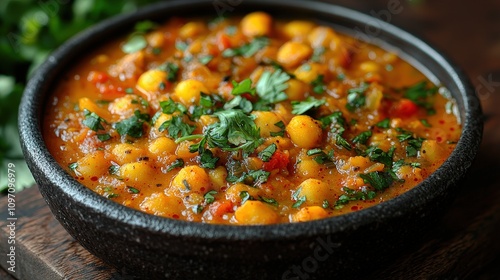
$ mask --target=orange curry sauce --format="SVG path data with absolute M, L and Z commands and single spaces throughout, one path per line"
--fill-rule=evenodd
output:
M 243 17 L 211 21 L 173 18 L 164 24 L 140 22 L 131 34 L 100 47 L 79 61 L 61 77 L 47 105 L 43 136 L 52 155 L 79 182 L 113 201 L 144 212 L 169 218 L 208 223 L 248 225 L 299 222 L 339 215 L 363 209 L 396 197 L 414 187 L 438 168 L 452 152 L 461 134 L 461 127 L 453 111 L 455 106 L 446 89 L 434 86 L 425 76 L 395 54 L 335 32 L 332 28 L 307 21 L 280 21 L 261 11 Z

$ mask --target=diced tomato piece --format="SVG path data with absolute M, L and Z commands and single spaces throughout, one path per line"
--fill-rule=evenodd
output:
M 418 109 L 418 106 L 412 101 L 408 99 L 402 99 L 396 103 L 395 102 L 390 110 L 390 114 L 392 117 L 407 118 L 412 116 L 417 113 Z
M 90 71 L 88 75 L 87 80 L 92 83 L 104 83 L 109 80 L 109 76 L 104 72 L 98 71 Z
M 277 169 L 286 168 L 289 162 L 289 155 L 279 150 L 277 150 L 268 162 L 264 162 L 263 167 L 265 171 L 271 171 L 275 169 Z
M 231 201 L 225 200 L 223 201 L 216 201 L 211 204 L 210 203 L 209 209 L 210 213 L 215 217 L 223 217 L 221 216 L 227 213 L 233 212 L 233 205 Z
M 231 47 L 231 44 L 229 36 L 223 33 L 220 33 L 217 39 L 217 44 L 220 50 L 222 51 Z

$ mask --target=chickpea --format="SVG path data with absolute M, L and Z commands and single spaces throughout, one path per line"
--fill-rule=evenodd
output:
M 225 192 L 226 199 L 229 200 L 235 204 L 240 204 L 242 200 L 241 195 L 242 192 L 247 191 L 250 196 L 254 197 L 258 197 L 260 190 L 256 188 L 254 188 L 242 183 L 237 183 L 228 188 Z
M 322 65 L 317 63 L 307 63 L 299 67 L 294 71 L 294 75 L 295 75 L 297 79 L 307 84 L 309 84 L 315 80 L 319 75 L 323 75 L 326 73 L 327 67 L 326 65 Z
M 145 198 L 143 202 L 141 203 L 140 208 L 144 212 L 156 215 L 173 218 L 180 218 L 184 205 L 181 199 L 174 196 L 168 196 L 163 193 L 156 192 Z
M 300 81 L 295 79 L 292 79 L 288 81 L 288 88 L 284 91 L 288 95 L 288 99 L 292 101 L 301 101 L 305 99 L 306 97 L 307 87 L 304 83 Z
M 300 193 L 296 194 L 297 198 L 305 197 L 305 201 L 302 205 L 306 206 L 321 205 L 325 199 L 326 200 L 330 201 L 334 199 L 332 189 L 327 184 L 320 180 L 311 178 L 305 180 L 298 186 L 297 191 Z
M 319 206 L 308 206 L 310 207 L 305 207 L 301 209 L 291 217 L 293 222 L 303 222 L 307 221 L 320 219 L 325 218 L 329 215 L 328 214 L 326 210 Z
M 295 145 L 301 148 L 313 148 L 319 145 L 322 139 L 322 130 L 321 126 L 317 121 L 310 117 L 305 115 L 300 115 L 292 118 L 290 122 L 286 127 L 286 131 Z
M 323 47 L 326 48 L 333 46 L 335 49 L 336 45 L 336 44 L 339 40 L 333 29 L 328 27 L 322 26 L 318 26 L 312 30 L 308 37 L 309 42 L 313 48 Z
M 97 151 L 90 153 L 81 158 L 77 162 L 77 166 L 76 171 L 86 178 L 96 177 L 100 177 L 108 172 L 108 168 L 110 164 L 108 160 L 105 159 L 105 155 L 103 151 Z
M 289 41 L 282 45 L 278 51 L 277 58 L 278 62 L 287 68 L 292 68 L 297 66 L 301 64 L 305 60 L 306 60 L 310 57 L 312 53 L 312 49 L 308 45 L 298 42 Z
M 219 189 L 226 185 L 227 171 L 225 167 L 220 166 L 216 168 L 209 170 L 209 176 L 211 181 L 213 185 Z
M 290 22 L 286 24 L 283 28 L 284 33 L 290 38 L 295 38 L 293 37 L 302 38 L 307 37 L 311 32 L 314 27 L 314 23 L 307 21 L 296 20 Z
M 187 166 L 181 169 L 178 173 L 174 178 L 171 184 L 170 189 L 178 195 L 181 194 L 193 193 L 204 194 L 212 189 L 210 178 L 206 171 L 202 167 L 191 165 L 193 166 Z
M 237 221 L 241 224 L 252 225 L 267 224 L 271 224 L 275 223 L 279 221 L 279 217 L 275 210 L 261 201 L 247 201 L 235 211 L 235 216 Z
M 256 117 L 254 121 L 256 125 L 260 130 L 260 133 L 262 137 L 270 137 L 271 132 L 277 132 L 282 131 L 280 130 L 282 129 L 277 126 L 273 124 L 275 124 L 281 121 L 282 121 L 277 114 L 273 112 L 263 111 L 255 111 L 251 113 Z
M 140 184 L 146 185 L 150 184 L 156 173 L 155 169 L 149 162 L 145 161 L 136 162 L 130 163 L 125 164 L 120 167 L 120 176 L 126 181 L 132 182 L 136 182 Z
M 167 72 L 157 69 L 151 69 L 141 74 L 137 82 L 137 88 L 142 92 L 149 94 L 159 92 L 162 85 L 166 85 L 168 83 L 167 76 Z
M 180 28 L 179 32 L 179 36 L 183 39 L 188 39 L 193 38 L 199 35 L 205 31 L 206 30 L 205 26 L 206 25 L 201 22 L 188 22 Z
M 128 95 L 121 97 L 114 100 L 114 101 L 110 103 L 108 107 L 109 111 L 110 112 L 115 115 L 120 115 L 122 119 L 124 119 L 132 116 L 136 110 L 142 111 L 146 111 L 142 108 L 143 106 L 138 102 L 133 102 L 135 101 L 139 101 L 137 97 L 133 95 Z
M 269 36 L 272 30 L 272 20 L 271 16 L 266 13 L 262 12 L 254 12 L 245 16 L 241 21 L 241 26 L 243 34 L 248 37 Z
M 315 161 L 311 159 L 304 159 L 299 162 L 296 167 L 296 171 L 300 176 L 308 178 L 315 177 L 319 174 L 321 167 L 321 165 Z
M 201 92 L 208 93 L 209 91 L 203 83 L 199 81 L 190 79 L 191 80 L 186 80 L 179 82 L 175 89 L 174 93 L 172 97 L 175 101 L 180 101 L 184 106 L 189 106 L 198 104 L 201 96 Z
M 139 158 L 147 156 L 147 152 L 142 149 L 138 148 L 133 145 L 126 143 L 122 143 L 115 145 L 111 152 L 115 157 L 115 161 L 120 165 L 137 161 Z
M 171 139 L 166 137 L 159 137 L 154 140 L 149 144 L 148 148 L 150 152 L 151 153 L 158 156 L 159 155 L 172 155 L 176 152 L 177 145 L 174 140 Z

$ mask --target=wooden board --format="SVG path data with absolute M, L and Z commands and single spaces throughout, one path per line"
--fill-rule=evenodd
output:
M 421 6 L 413 7 L 406 1 L 400 1 L 404 8 L 400 14 L 390 16 L 390 21 L 420 35 L 443 50 L 464 69 L 471 78 L 480 96 L 486 117 L 484 139 L 479 155 L 455 202 L 436 227 L 399 257 L 398 261 L 388 264 L 372 274 L 372 279 L 500 279 L 500 109 L 500 19 L 500 1 L 488 0 L 480 3 L 470 0 L 460 2 L 444 0 L 440 1 L 425 1 Z M 18 279 L 129 279 L 90 254 L 68 235 L 54 218 L 35 187 L 17 194 L 16 201 L 17 226 L 16 231 L 16 272 L 11 275 Z M 6 198 L 0 196 L 0 266 L 6 269 L 7 239 L 9 232 L 7 227 Z M 338 0 L 333 2 L 356 8 L 367 13 L 380 13 L 387 10 L 388 0 L 367 1 Z M 0 279 L 13 279 L 0 269 Z

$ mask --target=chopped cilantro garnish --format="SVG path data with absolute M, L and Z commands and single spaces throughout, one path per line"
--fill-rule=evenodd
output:
M 405 142 L 405 140 L 407 144 L 406 147 L 406 155 L 410 157 L 412 157 L 417 156 L 422 144 L 425 139 L 423 138 L 418 137 L 414 137 L 412 132 L 404 130 L 405 129 L 398 128 L 397 131 L 401 133 L 397 136 L 400 142 Z
M 198 60 L 201 64 L 205 65 L 209 63 L 213 58 L 213 56 L 211 55 L 207 55 L 205 56 L 199 57 Z
M 89 128 L 94 131 L 104 130 L 104 128 L 102 124 L 102 122 L 105 122 L 104 119 L 103 119 L 97 115 L 97 114 L 86 109 L 84 109 L 84 114 L 85 118 L 82 122 L 83 124 Z
M 366 102 L 366 98 L 365 93 L 369 85 L 365 83 L 363 83 L 360 87 L 356 88 L 352 88 L 348 90 L 346 107 L 349 111 L 353 111 L 364 106 Z
M 368 156 L 369 157 L 371 161 L 381 163 L 385 165 L 385 167 L 389 168 L 391 167 L 393 163 L 393 158 L 395 149 L 394 145 L 386 152 L 379 148 L 375 146 L 371 146 L 365 151 L 364 155 Z
M 326 102 L 324 99 L 316 99 L 313 97 L 309 96 L 306 100 L 302 101 L 293 101 L 291 102 L 292 106 L 292 114 L 301 115 L 314 108 L 316 108 L 322 105 Z
M 376 126 L 380 128 L 386 128 L 384 129 L 390 128 L 390 119 L 388 118 L 385 119 L 377 123 Z
M 391 186 L 394 181 L 393 177 L 387 172 L 375 171 L 376 172 L 372 172 L 365 174 L 359 174 L 359 175 L 363 180 L 365 183 L 369 184 L 374 188 L 377 190 L 383 190 Z
M 78 163 L 76 162 L 72 162 L 74 163 L 70 163 L 68 166 L 69 169 L 73 171 L 75 171 L 78 167 Z
M 269 39 L 266 37 L 258 37 L 253 39 L 250 43 L 245 44 L 242 46 L 238 48 L 230 48 L 223 51 L 222 54 L 223 57 L 230 57 L 239 56 L 250 57 L 269 44 Z
M 215 196 L 217 193 L 217 191 L 213 190 L 210 191 L 204 194 L 204 200 L 205 204 L 210 204 L 214 202 L 215 200 L 214 194 Z
M 240 176 L 239 177 L 231 174 L 232 175 L 227 176 L 226 180 L 231 183 L 238 183 L 242 182 L 249 185 L 258 186 L 266 182 L 267 182 L 269 175 L 270 177 L 270 172 L 269 172 L 262 170 L 251 170 L 247 172 L 245 172 Z
M 134 34 L 123 44 L 121 48 L 124 53 L 128 53 L 128 54 L 137 52 L 147 47 L 147 42 L 145 38 L 142 34 Z
M 366 143 L 372 135 L 372 131 L 370 130 L 369 130 L 361 133 L 352 139 L 352 142 L 355 143 L 366 144 Z
M 228 102 L 224 104 L 223 108 L 226 110 L 237 109 L 241 109 L 244 113 L 248 113 L 252 112 L 253 108 L 252 102 L 240 96 L 236 96 Z
M 138 194 L 140 191 L 137 189 L 133 187 L 129 186 L 127 186 L 127 191 L 130 193 L 134 194 Z
M 179 168 L 184 166 L 184 160 L 181 158 L 179 158 L 175 160 L 167 167 L 167 172 L 169 172 L 175 169 L 175 168 Z
M 104 134 L 97 134 L 97 138 L 101 141 L 103 142 L 108 140 L 112 138 L 111 137 L 110 134 L 106 133 Z
M 176 49 L 181 50 L 179 51 L 184 51 L 188 48 L 188 44 L 185 42 L 178 40 L 177 40 L 175 44 Z
M 300 187 L 292 194 L 292 198 L 296 201 L 292 206 L 292 208 L 297 208 L 301 206 L 307 200 L 306 196 L 300 196 L 299 198 L 299 195 L 301 191 L 302 187 Z
M 234 95 L 240 95 L 246 93 L 248 93 L 252 95 L 255 95 L 256 89 L 252 87 L 252 80 L 248 78 L 239 83 L 233 80 L 232 82 L 233 88 L 231 93 Z
M 129 118 L 114 124 L 114 127 L 121 136 L 128 135 L 135 138 L 140 138 L 143 134 L 143 123 L 149 120 L 149 114 L 141 114 L 139 110 L 136 110 L 133 116 Z
M 168 134 L 171 138 L 176 139 L 180 137 L 184 137 L 192 134 L 196 127 L 189 124 L 184 121 L 184 120 L 185 119 L 180 116 L 174 116 L 169 120 L 168 120 L 161 124 L 159 128 L 158 129 L 159 132 L 164 132 L 162 131 L 168 130 Z
M 274 143 L 273 143 L 260 152 L 258 155 L 260 159 L 265 162 L 268 162 L 276 151 L 277 149 L 277 145 Z
M 332 150 L 329 151 L 327 155 L 325 152 L 318 148 L 316 148 L 314 149 L 308 150 L 307 153 L 308 156 L 314 156 L 313 159 L 315 161 L 320 164 L 322 164 L 331 165 L 334 161 L 334 151 Z
M 355 190 L 345 187 L 342 188 L 345 193 L 341 195 L 335 204 L 335 209 L 339 209 L 342 208 L 351 201 L 365 200 L 369 200 L 375 198 L 377 192 L 364 189 L 360 190 Z
M 314 47 L 312 58 L 311 56 L 311 61 L 316 62 L 320 62 L 321 60 L 322 55 L 324 54 L 326 49 L 323 47 L 316 47 L 315 49 Z
M 432 102 L 429 102 L 428 98 L 434 95 L 438 92 L 438 87 L 427 88 L 427 81 L 422 81 L 406 89 L 404 93 L 404 97 L 412 101 L 419 106 L 425 108 L 429 115 L 435 114 L 435 110 L 434 110 Z
M 214 169 L 216 166 L 216 164 L 219 159 L 213 155 L 212 151 L 208 149 L 203 149 L 200 155 L 200 166 L 204 168 Z
M 433 126 L 425 119 L 421 119 L 420 121 L 424 126 L 429 128 Z
M 330 202 L 329 204 L 328 200 L 324 199 L 326 200 L 323 200 L 322 204 L 322 208 L 327 209 L 330 207 Z
M 278 122 L 273 125 L 281 129 L 281 131 L 277 132 L 270 132 L 270 136 L 274 137 L 279 136 L 283 137 L 284 136 L 285 128 L 285 124 L 281 121 Z
M 175 82 L 177 79 L 177 74 L 179 70 L 179 66 L 177 64 L 169 62 L 167 62 L 158 67 L 160 68 L 159 69 L 167 73 L 167 80 L 171 82 Z
M 277 103 L 286 100 L 288 97 L 284 92 L 288 87 L 287 81 L 290 79 L 290 76 L 281 70 L 277 70 L 272 73 L 266 70 L 261 76 L 259 80 L 256 85 L 256 91 L 260 98 L 265 101 L 269 103 Z
M 266 203 L 277 207 L 279 205 L 277 201 L 276 200 L 272 198 L 268 198 L 261 196 L 259 196 L 259 200 Z
M 108 169 L 109 174 L 114 175 L 118 174 L 119 170 L 120 170 L 120 166 L 116 165 L 117 164 L 112 164 Z
M 254 200 L 254 198 L 246 191 L 241 191 L 239 195 L 242 201 L 241 200 L 241 204 L 243 204 L 248 200 Z
M 173 99 L 168 99 L 170 100 L 160 102 L 160 107 L 162 108 L 162 112 L 166 114 L 172 114 L 177 111 L 184 114 L 185 113 L 187 112 L 187 108 L 183 105 L 172 100 Z
M 316 79 L 311 82 L 311 86 L 313 87 L 313 92 L 320 94 L 324 93 L 325 89 L 324 76 L 322 75 L 318 75 Z

